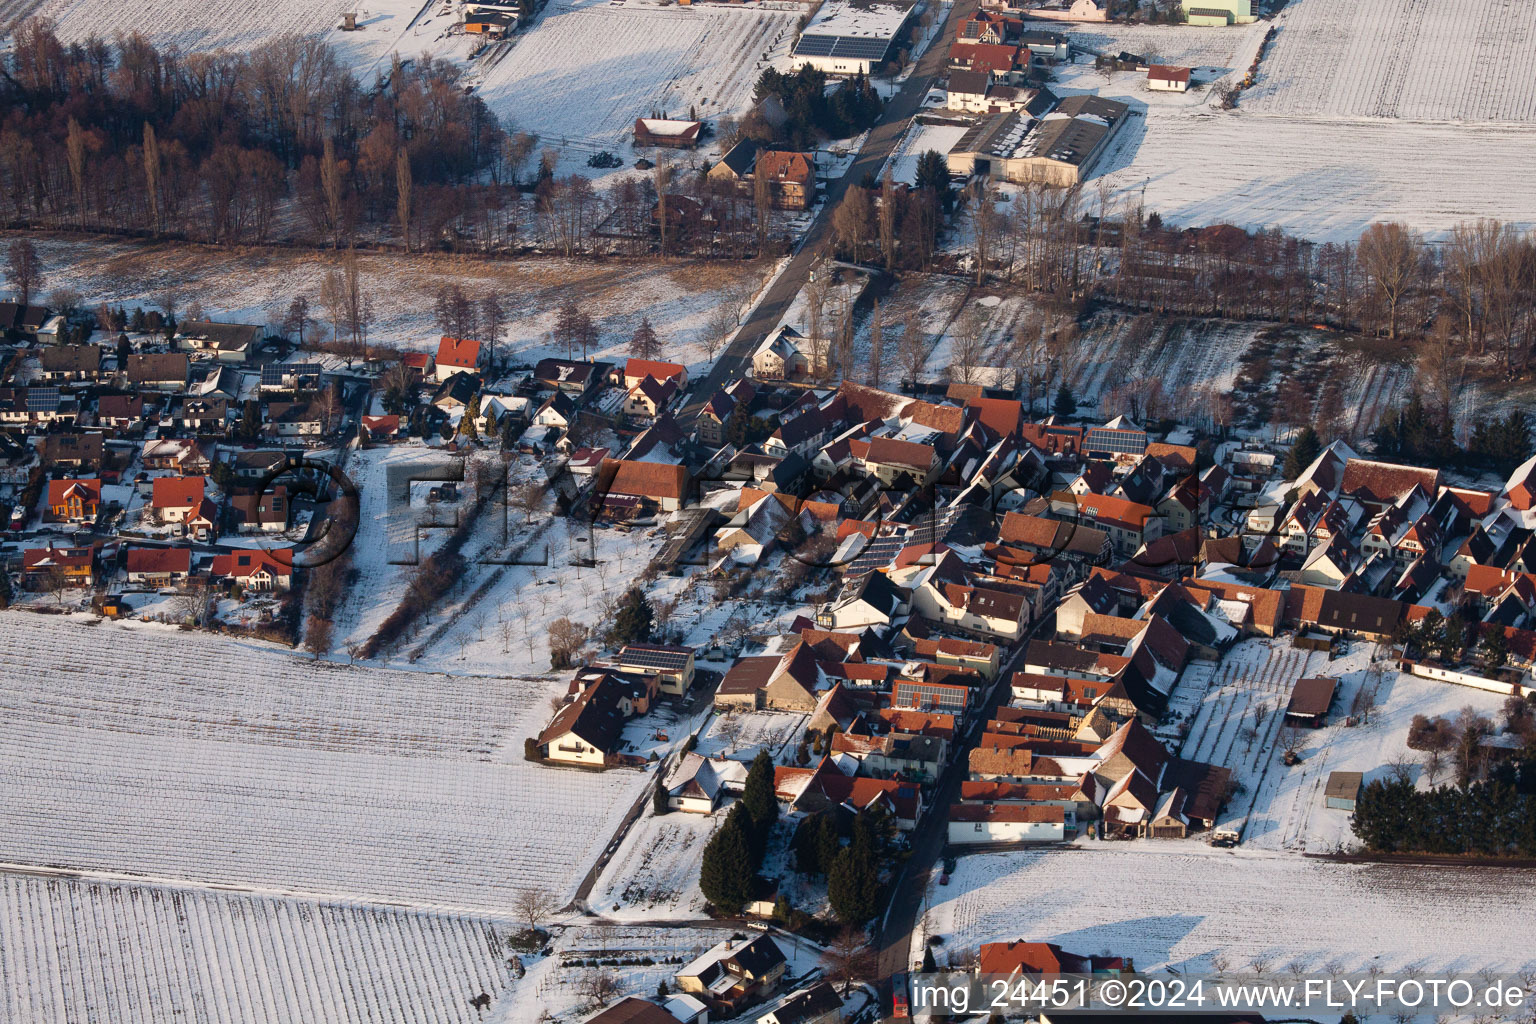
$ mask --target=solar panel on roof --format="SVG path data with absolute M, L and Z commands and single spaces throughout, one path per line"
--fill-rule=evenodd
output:
M 878 61 L 884 59 L 891 42 L 888 38 L 865 38 L 820 34 L 802 35 L 794 50 L 794 56 L 839 57 L 843 58 Z
M 265 386 L 282 386 L 285 380 L 300 376 L 318 376 L 321 371 L 320 363 L 307 362 L 290 364 L 269 364 L 262 367 L 261 372 L 261 384 Z
M 1089 450 L 1098 451 L 1106 451 L 1119 454 L 1140 454 L 1145 451 L 1148 441 L 1146 433 L 1138 431 L 1126 431 L 1095 427 L 1088 430 L 1084 440 L 1084 447 Z
M 29 388 L 26 397 L 26 407 L 28 412 L 50 412 L 57 411 L 60 401 L 60 390 L 56 388 Z
M 844 567 L 845 575 L 856 576 L 883 567 L 891 562 L 908 542 L 904 536 L 874 538 L 867 544 L 855 559 Z
M 271 386 L 280 385 L 282 381 L 283 371 L 283 367 L 279 364 L 268 364 L 261 367 L 261 384 L 265 386 Z
M 620 660 L 624 665 L 665 670 L 679 671 L 686 668 L 688 656 L 686 652 L 640 649 L 625 647 L 621 652 Z

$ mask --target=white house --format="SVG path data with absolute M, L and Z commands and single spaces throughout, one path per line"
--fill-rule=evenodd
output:
M 1063 807 L 1052 805 L 1001 803 L 962 803 L 951 806 L 948 827 L 948 842 L 953 845 L 1024 841 L 1057 842 L 1065 839 L 1065 811 Z

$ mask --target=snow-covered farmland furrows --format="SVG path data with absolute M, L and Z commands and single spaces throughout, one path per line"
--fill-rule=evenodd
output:
M 1133 844 L 1089 844 L 1075 850 L 980 854 L 961 857 L 945 888 L 932 883 L 925 931 L 944 936 L 946 951 L 974 950 L 983 941 L 1054 941 L 1069 949 L 1106 949 L 1135 958 L 1139 970 L 1169 967 L 1207 971 L 1218 953 L 1239 970 L 1261 955 L 1276 969 L 1297 957 L 1315 965 L 1336 960 L 1345 970 L 1362 971 L 1374 965 L 1390 972 L 1414 965 L 1423 970 L 1528 969 L 1535 964 L 1536 918 L 1527 909 L 1536 903 L 1536 875 L 1517 869 L 1464 870 L 1455 868 L 1340 863 L 1264 852 L 1228 851 L 1149 840 Z
M 497 1000 L 509 990 L 510 976 L 497 932 L 513 929 L 469 918 L 93 881 L 0 875 L 0 1019 L 37 1024 L 120 1021 L 254 1022 L 464 1024 L 482 1019 L 468 1000 L 483 991 Z
M 762 65 L 761 54 L 781 45 L 796 23 L 794 13 L 726 8 L 618 8 L 606 5 L 549 9 L 531 31 L 517 40 L 508 56 L 486 72 L 480 95 L 505 122 L 539 135 L 544 144 L 599 149 L 618 146 L 636 118 L 657 111 L 681 117 L 692 107 L 700 118 L 743 113 Z
M 1248 325 L 1217 321 L 1162 322 L 1151 325 L 1152 333 L 1145 341 L 1137 341 L 1132 327 L 1138 317 L 1103 320 L 1092 326 L 1079 343 L 1076 357 L 1079 361 L 1074 390 L 1080 402 L 1095 402 L 1104 388 L 1130 380 L 1160 379 L 1165 394 L 1171 397 L 1183 389 L 1212 387 L 1221 392 L 1231 388 L 1242 354 L 1252 342 L 1255 329 Z
M 1395 364 L 1370 363 L 1356 375 L 1354 385 L 1346 401 L 1346 408 L 1356 411 L 1350 436 L 1364 437 L 1372 432 L 1384 417 L 1396 407 L 1398 398 L 1410 387 L 1413 376 L 1411 369 Z
M 1248 113 L 1332 117 L 1397 117 L 1415 121 L 1536 122 L 1536 75 L 1531 74 L 1530 45 L 1536 38 L 1536 7 L 1497 0 L 1460 0 L 1455 5 L 1426 0 L 1293 0 L 1278 19 L 1279 34 L 1262 62 L 1255 87 L 1244 94 L 1241 105 Z
M 645 776 L 633 771 L 594 773 L 542 768 L 523 761 L 516 745 L 496 738 L 536 734 L 546 713 L 542 689 L 528 682 L 316 664 L 289 653 L 195 634 L 103 624 L 86 629 L 77 620 L 11 613 L 0 616 L 0 775 L 7 779 L 7 798 L 0 806 L 0 861 L 231 885 L 315 897 L 353 898 L 475 911 L 504 908 L 517 890 L 536 884 L 568 895 L 635 798 Z M 92 658 L 79 654 L 88 639 Z
M 1107 176 L 1119 199 L 1139 200 L 1145 189 L 1145 207 L 1180 225 L 1229 223 L 1248 228 L 1277 227 L 1316 241 L 1354 241 L 1372 221 L 1399 220 L 1441 238 L 1458 222 L 1492 216 L 1527 227 L 1536 222 L 1536 178 L 1525 171 L 1536 163 L 1536 127 L 1491 123 L 1471 133 L 1465 125 L 1397 120 L 1323 120 L 1309 117 L 1257 116 L 1242 109 L 1230 112 L 1152 106 L 1147 111 L 1147 131 L 1129 164 Z
M 44 0 L 35 13 L 54 20 L 61 39 L 78 42 L 92 35 L 109 40 L 119 34 L 142 33 L 159 45 L 175 44 L 184 51 L 250 47 L 287 33 L 303 35 L 328 32 L 340 23 L 342 11 L 360 10 L 354 0 L 282 0 L 266 4 L 252 4 L 244 0 L 138 0 L 132 3 L 103 3 L 98 0 Z

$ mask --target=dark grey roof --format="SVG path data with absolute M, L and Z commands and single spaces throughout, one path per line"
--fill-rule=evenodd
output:
M 726 165 L 739 177 L 748 173 L 751 169 L 758 151 L 758 143 L 751 139 L 741 139 L 722 157 L 720 162 Z
M 793 994 L 774 1011 L 774 1017 L 781 1024 L 800 1024 L 804 1021 L 814 1020 L 840 1008 L 842 1003 L 832 986 L 824 980 L 810 987 Z
M 188 321 L 181 324 L 178 331 L 178 338 L 203 340 L 220 351 L 237 351 L 255 347 L 261 338 L 261 327 L 256 325 L 225 323 L 206 321 Z

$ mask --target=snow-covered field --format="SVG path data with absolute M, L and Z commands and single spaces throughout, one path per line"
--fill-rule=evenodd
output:
M 1096 403 L 1104 390 L 1134 380 L 1159 380 L 1169 399 L 1182 389 L 1195 392 L 1208 389 L 1218 393 L 1231 392 L 1243 353 L 1252 345 L 1258 327 L 1237 322 L 1208 320 L 1148 320 L 1144 318 L 1112 316 L 1099 318 L 1084 333 L 1071 358 L 1075 368 L 1073 390 L 1080 403 Z M 1152 328 L 1149 336 L 1137 336 L 1137 326 Z
M 1272 49 L 1263 62 L 1254 88 L 1241 99 L 1243 108 L 1255 113 L 1343 118 L 1397 118 L 1416 121 L 1536 123 L 1536 83 L 1529 43 L 1536 34 L 1536 7 L 1497 0 L 1459 0 L 1455 3 L 1426 3 L 1413 0 L 1293 0 L 1276 20 L 1278 30 Z
M 1171 65 L 1235 69 L 1245 65 L 1268 26 L 1264 22 L 1224 29 L 1182 25 L 1059 23 L 1032 22 L 1028 28 L 1066 32 L 1076 47 L 1103 54 L 1136 53 Z
M 721 304 L 744 304 L 774 265 L 677 260 L 662 266 L 641 262 L 598 263 L 550 258 L 498 261 L 392 254 L 359 257 L 362 288 L 373 299 L 375 318 L 369 337 L 371 344 L 435 352 L 440 335 L 431 310 L 439 287 L 456 284 L 476 299 L 495 290 L 507 312 L 507 322 L 497 350 L 503 359 L 531 363 L 548 355 L 566 355 L 565 347 L 549 340 L 557 309 L 566 298 L 578 303 L 594 318 L 600 337 L 590 355 L 624 359 L 631 334 L 647 316 L 663 342 L 662 357 L 702 369 L 709 362 L 703 335 L 710 312 Z M 334 265 L 327 255 L 276 249 L 232 249 L 172 244 L 144 246 L 112 240 L 36 240 L 45 274 L 42 293 L 65 284 L 102 303 L 150 308 L 169 285 L 179 287 L 183 305 L 197 298 L 210 318 L 256 324 L 279 324 L 293 297 L 305 294 L 316 311 L 322 279 Z
M 1241 849 L 1234 851 L 1151 842 L 1139 844 L 1098 843 L 1068 850 L 978 854 L 961 857 L 947 887 L 931 883 L 928 909 L 913 945 L 916 950 L 924 932 L 945 937 L 939 957 L 961 958 L 986 941 L 1023 940 L 1056 942 L 1070 951 L 1093 955 L 1105 950 L 1134 957 L 1138 971 L 1166 967 L 1209 971 L 1216 956 L 1224 957 L 1230 969 L 1245 969 L 1257 957 L 1275 971 L 1298 959 L 1315 968 L 1330 964 L 1354 972 L 1368 969 L 1528 969 L 1535 965 L 1536 919 L 1526 910 L 1536 899 L 1536 877 L 1521 869 L 1466 869 L 1342 863 Z
M 7 874 L 0 877 L 0 1019 L 21 1024 L 73 1024 L 99 1021 L 210 1022 L 338 1024 L 364 1021 L 395 1024 L 470 1024 L 484 1019 L 468 1000 L 482 992 L 498 998 L 512 981 L 502 940 L 517 926 L 468 918 L 211 892 Z
M 635 118 L 657 113 L 682 118 L 692 109 L 700 119 L 743 115 L 751 104 L 753 86 L 764 67 L 785 62 L 795 34 L 797 13 L 720 5 L 660 8 L 632 0 L 616 5 L 598 0 L 554 0 L 532 29 L 519 37 L 503 55 L 489 54 L 480 60 L 481 96 L 505 124 L 538 134 L 543 145 L 571 149 L 568 169 L 583 171 L 586 157 L 596 150 L 625 151 Z
M 157 46 L 175 46 L 185 53 L 218 49 L 247 50 L 285 34 L 325 36 L 366 86 L 371 80 L 370 72 L 382 65 L 387 70 L 389 53 L 397 50 L 407 57 L 430 50 L 440 56 L 462 56 L 470 44 L 464 35 L 447 33 L 457 19 L 446 5 L 420 0 L 316 0 L 307 3 L 288 0 L 265 4 L 244 3 L 239 0 L 139 0 L 129 3 L 100 0 L 0 0 L 0 24 L 30 13 L 54 20 L 60 39 L 73 43 L 91 36 L 109 40 L 120 34 L 141 33 Z M 339 32 L 342 12 L 357 12 L 357 31 Z
M 523 739 L 545 724 L 551 683 L 517 678 L 456 676 L 315 663 L 277 649 L 156 627 L 12 613 L 0 616 L 0 644 L 9 662 L 0 682 L 0 769 L 8 783 L 0 809 L 0 860 L 325 898 L 397 903 L 467 911 L 504 910 L 517 890 L 537 884 L 568 897 L 645 784 L 642 772 L 595 773 L 538 767 L 523 761 Z

